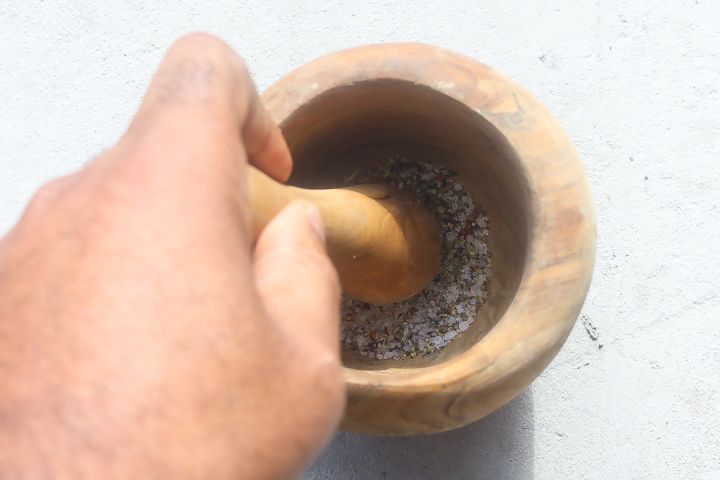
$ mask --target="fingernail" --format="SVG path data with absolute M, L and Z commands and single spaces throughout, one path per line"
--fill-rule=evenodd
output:
M 326 234 L 323 220 L 320 212 L 317 206 L 311 202 L 307 202 L 305 207 L 307 216 L 310 223 L 312 227 L 323 242 L 325 242 Z

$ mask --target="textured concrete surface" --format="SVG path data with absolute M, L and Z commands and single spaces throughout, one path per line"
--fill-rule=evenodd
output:
M 562 352 L 525 394 L 499 412 L 467 428 L 442 435 L 404 439 L 370 438 L 340 433 L 306 475 L 307 479 L 497 479 L 720 479 L 720 300 L 717 293 L 720 276 L 718 253 L 720 186 L 720 6 L 709 0 L 650 2 L 628 0 L 586 1 L 431 1 L 297 2 L 265 0 L 261 2 L 16 1 L 0 0 L 0 231 L 11 227 L 33 190 L 45 180 L 74 169 L 112 143 L 123 130 L 165 48 L 181 33 L 198 28 L 219 34 L 246 57 L 261 89 L 294 67 L 327 52 L 364 43 L 395 41 L 420 41 L 438 44 L 476 57 L 523 83 L 552 109 L 573 138 L 586 163 L 597 204 L 599 231 L 597 269 L 582 317 Z

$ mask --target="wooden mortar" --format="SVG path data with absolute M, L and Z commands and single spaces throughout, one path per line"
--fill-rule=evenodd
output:
M 458 173 L 465 188 L 486 211 L 490 220 L 489 248 L 493 259 L 488 299 L 470 328 L 433 356 L 398 360 L 373 360 L 349 351 L 342 353 L 348 398 L 343 428 L 359 432 L 402 435 L 444 431 L 475 421 L 510 401 L 541 373 L 562 346 L 577 318 L 590 282 L 595 250 L 595 219 L 589 189 L 581 161 L 565 133 L 547 109 L 526 90 L 494 70 L 470 58 L 432 46 L 416 44 L 389 44 L 359 47 L 329 55 L 302 66 L 277 82 L 263 96 L 264 104 L 281 127 L 293 154 L 295 167 L 290 184 L 313 188 L 339 186 L 346 175 L 386 161 L 393 155 L 441 164 Z

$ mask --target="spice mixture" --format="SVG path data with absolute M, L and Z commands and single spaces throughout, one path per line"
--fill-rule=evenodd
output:
M 396 359 L 429 354 L 446 346 L 460 333 L 468 329 L 478 309 L 486 301 L 487 285 L 491 271 L 491 259 L 486 242 L 488 234 L 488 218 L 479 206 L 474 206 L 471 197 L 464 191 L 457 174 L 437 165 L 424 162 L 413 162 L 397 157 L 375 169 L 352 176 L 345 181 L 347 185 L 365 183 L 384 183 L 414 193 L 436 217 L 440 225 L 444 244 L 443 258 L 438 272 L 430 284 L 416 296 L 401 302 L 387 305 L 374 305 L 344 296 L 342 307 L 342 341 L 346 347 L 366 356 L 379 359 Z

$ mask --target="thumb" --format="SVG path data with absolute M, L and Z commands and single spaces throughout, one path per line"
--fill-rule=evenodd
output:
M 267 311 L 278 324 L 294 338 L 317 342 L 335 352 L 339 351 L 339 315 L 340 285 L 336 271 L 326 253 L 324 228 L 321 216 L 316 206 L 306 201 L 295 201 L 288 205 L 267 225 L 258 238 L 253 256 L 255 283 Z

